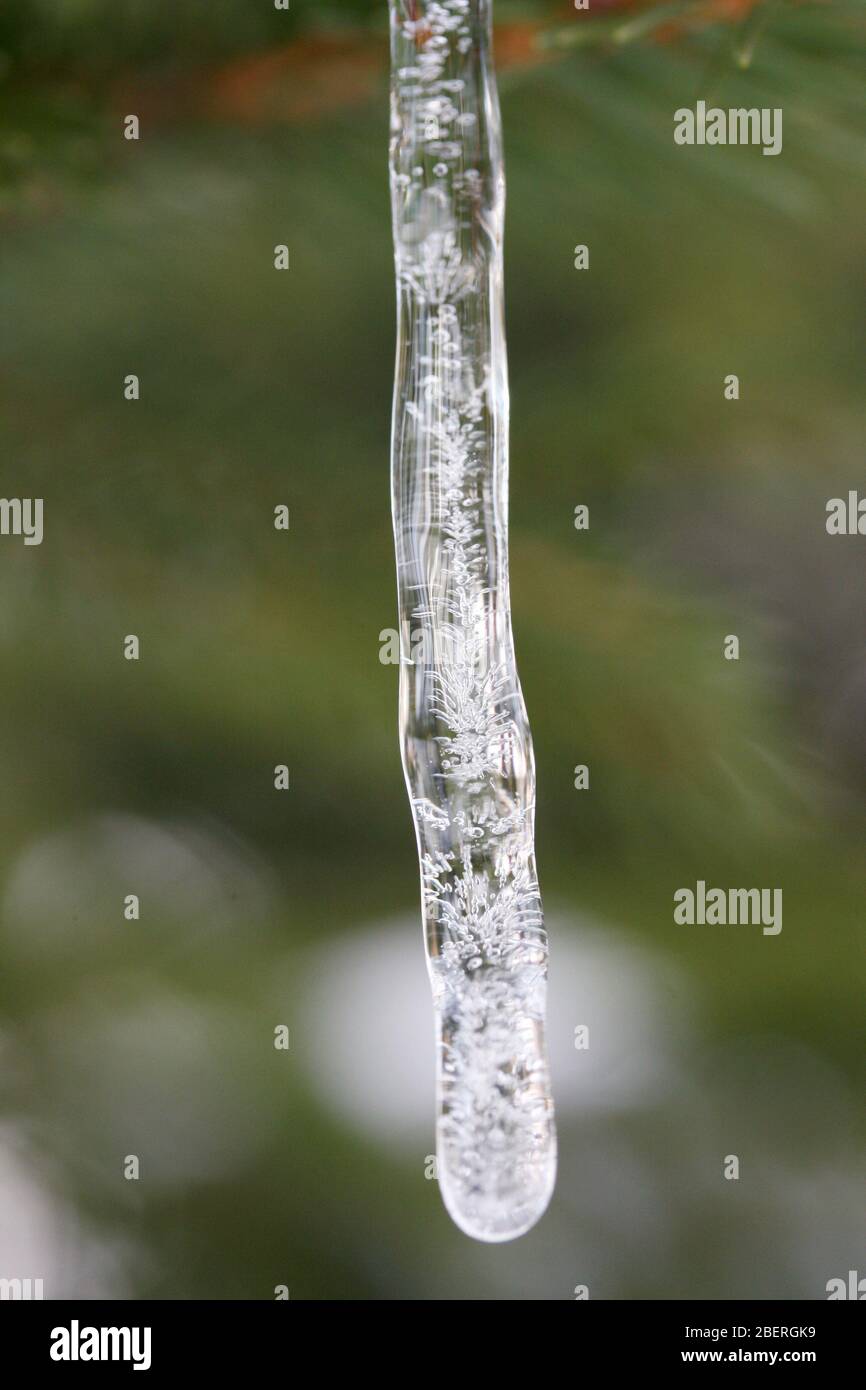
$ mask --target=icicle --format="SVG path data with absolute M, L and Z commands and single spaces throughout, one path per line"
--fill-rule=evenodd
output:
M 441 1194 L 457 1226 L 479 1240 L 500 1241 L 519 1236 L 536 1222 L 548 1203 L 555 1177 L 556 1145 L 544 1032 L 547 949 L 534 856 L 534 761 L 511 635 L 507 557 L 508 390 L 503 317 L 502 252 L 504 185 L 498 102 L 492 67 L 489 0 L 390 0 L 392 55 L 391 181 L 398 303 L 398 339 L 392 445 L 392 488 L 401 636 L 400 721 L 403 760 L 420 850 L 424 923 L 438 1037 L 437 1154 Z

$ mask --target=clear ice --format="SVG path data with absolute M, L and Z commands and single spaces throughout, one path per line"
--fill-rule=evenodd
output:
M 504 328 L 502 254 L 504 179 L 498 99 L 492 63 L 490 0 L 390 0 L 392 65 L 390 166 L 398 308 L 398 335 L 392 442 L 392 500 L 397 563 L 401 652 L 399 710 L 402 756 L 419 846 L 424 927 L 437 1033 L 437 1170 L 444 1203 L 459 1228 L 478 1240 L 496 1242 L 518 1237 L 535 1223 L 548 1205 L 555 1177 L 556 1142 L 544 1030 L 547 946 L 534 854 L 534 758 L 511 633 L 507 544 L 508 390 Z

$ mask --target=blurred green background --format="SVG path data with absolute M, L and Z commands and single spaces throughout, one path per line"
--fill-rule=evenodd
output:
M 379 661 L 380 633 L 396 623 L 387 457 L 395 319 L 387 180 L 387 26 L 384 0 L 274 7 L 268 0 L 23 0 L 0 11 L 0 405 L 3 496 L 45 498 L 45 543 L 0 538 L 0 814 L 0 1277 L 44 1277 L 47 1297 L 271 1298 L 281 1284 L 296 1298 L 570 1298 L 580 1284 L 595 1298 L 825 1298 L 826 1280 L 866 1266 L 862 920 L 866 864 L 866 540 L 826 535 L 825 502 L 862 484 L 866 323 L 866 9 L 861 2 L 643 5 L 495 1 L 507 157 L 507 307 L 512 397 L 511 556 L 515 638 L 538 758 L 538 853 L 551 934 L 551 1040 L 561 1142 L 558 1192 L 544 1222 L 513 1246 L 478 1247 L 452 1228 L 427 1172 L 432 1139 L 432 1024 L 419 921 L 416 853 L 396 741 L 396 669 Z M 672 112 L 694 102 L 784 108 L 784 152 L 674 146 Z M 673 925 L 673 892 L 696 882 L 784 889 L 784 931 Z M 274 244 L 290 246 L 291 271 L 274 271 Z M 141 140 L 121 138 L 128 112 L 141 116 Z M 123 400 L 126 374 L 141 376 L 141 401 Z M 275 764 L 291 767 L 291 790 L 273 790 Z M 140 636 L 140 662 L 122 659 L 127 633 Z M 128 893 L 141 895 L 141 921 L 123 919 Z M 740 636 L 739 663 L 722 658 L 726 634 Z M 590 246 L 590 271 L 573 269 L 575 244 Z M 590 506 L 590 531 L 573 530 L 576 504 Z M 726 374 L 740 375 L 741 400 L 724 400 Z M 590 791 L 574 790 L 575 765 L 590 766 Z M 291 507 L 290 531 L 272 526 L 279 503 Z M 290 1051 L 273 1048 L 277 1025 L 290 1027 Z M 123 1178 L 128 1154 L 140 1157 L 140 1181 Z M 590 1050 L 572 1045 L 579 1024 L 590 1025 Z M 722 1175 L 729 1154 L 740 1157 L 740 1181 Z

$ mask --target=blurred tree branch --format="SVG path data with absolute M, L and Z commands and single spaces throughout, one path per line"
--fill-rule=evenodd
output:
M 245 127 L 310 122 L 380 97 L 387 68 L 387 9 L 383 0 L 297 0 L 288 12 L 248 0 L 68 0 L 24 0 L 0 12 L 0 182 L 8 208 L 11 190 L 45 179 L 50 184 L 100 175 L 109 164 L 120 114 L 134 110 L 150 128 L 206 123 Z M 806 83 L 820 118 L 859 87 L 866 73 L 866 4 L 859 0 L 590 0 L 590 10 L 575 10 L 570 0 L 495 0 L 498 68 L 514 78 L 548 64 L 558 66 L 557 88 L 579 95 L 584 88 L 587 62 L 617 65 L 629 50 L 645 54 L 637 84 L 634 71 L 621 89 L 619 114 L 639 133 L 647 100 L 683 82 L 682 74 L 659 65 L 651 56 L 666 51 L 679 56 L 694 72 L 687 80 L 705 95 L 764 57 L 775 86 L 795 93 Z

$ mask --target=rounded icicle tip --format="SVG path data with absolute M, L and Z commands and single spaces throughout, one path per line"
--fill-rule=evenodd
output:
M 503 1242 L 524 1234 L 540 1219 L 550 1201 L 556 1175 L 556 1138 L 543 1024 L 545 981 L 537 966 L 515 962 L 509 967 L 482 966 L 460 978 L 452 972 L 448 1000 L 439 1012 L 437 1167 L 443 1201 L 453 1220 L 467 1234 L 480 1241 Z
M 545 1157 L 539 1160 L 531 1173 L 517 1175 L 503 1191 L 494 1190 L 489 1193 L 467 1193 L 461 1182 L 452 1183 L 446 1166 L 440 1166 L 440 1184 L 444 1205 L 454 1223 L 466 1236 L 484 1243 L 504 1243 L 521 1237 L 535 1226 L 547 1210 L 555 1186 L 556 1170 L 556 1137 L 552 1133 Z

